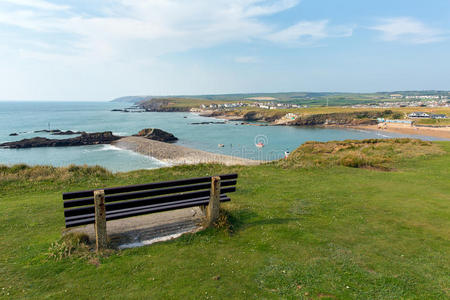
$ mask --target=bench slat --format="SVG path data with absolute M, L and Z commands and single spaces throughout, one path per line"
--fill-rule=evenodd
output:
M 107 211 L 106 220 L 108 221 L 125 218 L 143 215 L 146 214 L 166 211 L 185 208 L 206 205 L 209 203 L 209 197 L 207 197 L 199 200 L 195 200 L 187 202 L 175 204 L 172 203 L 151 208 L 143 209 L 138 209 L 134 211 L 129 211 L 123 212 L 117 211 L 114 213 L 109 213 L 109 215 Z M 66 228 L 68 228 L 82 225 L 93 224 L 95 221 L 95 217 L 66 222 Z M 226 196 L 223 197 L 221 196 L 220 202 L 225 202 L 230 201 L 230 198 Z
M 170 187 L 193 184 L 209 182 L 211 181 L 211 176 L 206 177 L 202 177 L 162 182 L 134 185 L 125 186 L 108 188 L 102 189 L 105 191 L 105 195 L 109 195 L 136 191 L 153 189 Z M 68 200 L 72 199 L 83 198 L 92 196 L 94 191 L 99 189 L 95 189 L 93 190 L 79 191 L 75 192 L 63 193 L 63 200 Z M 238 179 L 238 174 L 226 174 L 220 176 L 222 180 Z
M 153 204 L 149 205 L 123 209 L 112 211 L 106 212 L 108 216 L 108 214 L 115 214 L 121 212 L 128 212 L 135 211 L 157 207 L 170 205 L 173 204 L 177 204 L 188 203 L 194 201 L 204 201 L 209 200 L 209 197 L 201 197 L 199 198 L 194 198 L 167 203 L 163 203 Z M 95 213 L 88 213 L 90 214 L 78 215 L 74 216 L 66 217 L 66 222 L 90 218 L 95 217 Z M 223 203 L 222 199 L 225 199 L 229 197 L 225 195 L 221 195 L 221 200 Z
M 137 207 L 142 206 L 153 204 L 164 203 L 195 198 L 204 197 L 210 196 L 210 190 L 204 191 L 198 191 L 172 195 L 148 198 L 118 202 L 116 202 L 105 204 L 106 211 L 112 211 L 127 208 Z M 65 217 L 94 213 L 94 206 L 92 205 L 90 206 L 79 207 L 66 209 L 64 212 Z M 236 191 L 236 186 L 221 188 L 221 194 L 224 194 Z
M 193 191 L 197 190 L 210 189 L 211 185 L 210 183 L 203 183 L 197 184 L 184 186 L 164 188 L 160 189 L 155 189 L 137 192 L 128 193 L 120 194 L 105 196 L 105 201 L 106 203 L 119 201 L 124 200 L 129 200 L 139 198 L 164 195 L 184 192 Z M 64 208 L 68 208 L 89 205 L 94 205 L 94 198 L 92 197 L 79 199 L 69 200 L 64 201 Z M 225 187 L 229 186 L 233 186 L 237 184 L 237 180 L 230 180 L 226 181 L 222 181 L 221 186 Z

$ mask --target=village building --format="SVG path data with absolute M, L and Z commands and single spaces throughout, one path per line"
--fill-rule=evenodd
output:
M 428 113 L 422 112 L 414 112 L 410 114 L 409 113 L 408 117 L 413 118 L 430 118 L 430 115 Z

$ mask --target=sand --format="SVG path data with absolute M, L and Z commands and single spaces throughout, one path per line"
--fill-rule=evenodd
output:
M 412 126 L 409 124 L 392 123 L 388 123 L 386 129 L 379 129 L 377 125 L 367 125 L 351 126 L 347 126 L 350 128 L 354 128 L 372 130 L 392 132 L 411 135 L 418 135 L 435 137 L 445 139 L 450 139 L 450 127 L 432 127 Z
M 253 160 L 237 157 L 212 153 L 204 151 L 189 148 L 177 145 L 151 140 L 141 137 L 125 137 L 112 143 L 112 145 L 124 149 L 130 150 L 145 155 L 150 156 L 170 165 L 209 163 L 216 163 L 223 164 L 228 166 L 233 165 L 257 165 L 261 163 L 260 161 Z

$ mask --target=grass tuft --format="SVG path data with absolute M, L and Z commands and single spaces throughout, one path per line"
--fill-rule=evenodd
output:
M 220 210 L 218 219 L 214 222 L 214 226 L 217 230 L 225 232 L 229 234 L 233 233 L 234 229 L 233 225 L 232 223 L 233 219 L 230 214 L 227 210 L 221 208 Z
M 48 253 L 48 257 L 55 260 L 61 260 L 65 258 L 72 257 L 81 257 L 85 258 L 91 256 L 91 252 L 89 244 L 89 238 L 86 234 L 80 233 L 70 233 L 63 235 L 61 239 L 51 244 Z

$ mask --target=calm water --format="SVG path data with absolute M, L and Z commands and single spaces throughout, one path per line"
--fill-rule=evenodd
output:
M 53 136 L 43 133 L 33 134 L 33 130 L 54 129 L 91 132 L 110 131 L 117 135 L 132 135 L 144 128 L 160 128 L 172 133 L 179 138 L 178 144 L 211 152 L 236 155 L 241 157 L 270 160 L 283 157 L 285 151 L 292 151 L 307 140 L 321 141 L 372 138 L 405 137 L 406 135 L 392 133 L 357 130 L 287 127 L 281 126 L 249 126 L 239 125 L 239 122 L 228 122 L 224 124 L 192 125 L 193 122 L 219 121 L 189 113 L 131 113 L 111 112 L 112 108 L 122 108 L 129 105 L 118 103 L 48 102 L 0 102 L 0 143 L 38 136 L 53 138 L 66 138 L 71 136 Z M 0 164 L 9 164 L 24 163 L 32 165 L 43 164 L 62 166 L 73 164 L 101 165 L 113 171 L 125 171 L 139 169 L 157 168 L 166 165 L 160 161 L 125 150 L 121 150 L 110 145 L 97 145 L 93 146 L 21 149 L 0 149 Z M 266 146 L 260 150 L 255 147 L 255 142 L 263 141 Z M 20 133 L 19 136 L 8 136 L 14 132 Z M 224 144 L 225 148 L 218 148 L 218 144 Z

